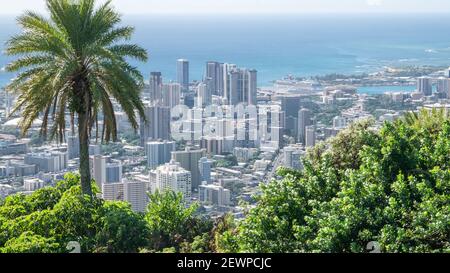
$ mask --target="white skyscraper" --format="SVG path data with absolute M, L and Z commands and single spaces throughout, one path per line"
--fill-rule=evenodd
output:
M 181 92 L 182 86 L 178 83 L 169 83 L 167 84 L 163 84 L 162 89 L 162 105 L 170 108 L 171 109 L 176 106 L 180 104 Z
M 432 94 L 432 79 L 429 77 L 419 77 L 417 81 L 417 88 L 418 92 L 420 92 L 425 96 L 431 96 Z
M 148 166 L 150 169 L 154 169 L 159 166 L 166 163 L 170 162 L 171 158 L 171 152 L 175 151 L 176 147 L 176 143 L 172 141 L 153 141 L 151 142 L 147 142 L 145 146 L 145 150 L 147 158 Z
M 437 82 L 437 92 L 442 96 L 446 98 L 450 98 L 450 78 L 440 77 Z
M 92 168 L 93 172 L 93 177 L 96 182 L 96 183 L 100 189 L 102 189 L 102 185 L 106 183 L 106 157 L 97 155 L 93 157 L 93 161 Z
M 147 193 L 149 186 L 149 180 L 145 181 L 131 181 L 124 178 L 123 185 L 124 200 L 130 203 L 134 211 L 139 212 L 145 212 L 149 199 Z
M 185 59 L 180 59 L 178 60 L 177 61 L 177 84 L 178 82 L 181 86 L 183 91 L 189 91 L 189 61 Z
M 212 104 L 212 89 L 211 87 L 212 79 L 208 78 L 197 86 L 197 106 L 200 107 L 205 107 Z
M 305 129 L 305 140 L 306 138 L 305 145 L 307 147 L 311 147 L 315 146 L 316 140 L 316 136 L 315 131 L 316 129 L 314 125 L 310 126 L 307 126 Z
M 171 162 L 161 166 L 152 172 L 155 178 L 152 182 L 151 188 L 152 192 L 158 191 L 162 192 L 167 191 L 182 192 L 185 202 L 190 202 L 192 189 L 191 180 L 191 173 L 179 166 L 181 165 L 175 161 L 171 161 Z
M 298 141 L 301 143 L 305 144 L 306 142 L 306 127 L 313 124 L 312 117 L 312 113 L 309 109 L 303 108 L 298 113 Z

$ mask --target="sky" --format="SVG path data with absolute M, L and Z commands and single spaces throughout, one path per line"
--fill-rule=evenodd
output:
M 282 14 L 289 13 L 343 13 L 366 12 L 399 13 L 414 13 L 423 12 L 427 13 L 440 12 L 446 12 L 450 13 L 450 0 L 112 0 L 113 4 L 122 14 L 165 14 L 169 13 L 182 14 L 216 14 L 239 13 L 278 13 Z M 45 0 L 2 0 L 0 14 L 19 14 L 24 10 L 45 11 Z

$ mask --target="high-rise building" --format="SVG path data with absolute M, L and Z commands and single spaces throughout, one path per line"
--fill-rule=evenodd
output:
M 205 156 L 206 152 L 204 149 L 198 150 L 193 150 L 188 147 L 183 151 L 178 151 L 172 152 L 172 160 L 179 163 L 180 167 L 181 167 L 187 170 L 191 173 L 192 178 L 191 183 L 192 181 L 192 190 L 197 190 L 201 182 L 201 177 L 200 172 L 198 167 L 198 163 L 201 158 Z
M 167 84 L 163 84 L 162 89 L 162 105 L 171 109 L 173 109 L 175 106 L 180 105 L 181 93 L 181 85 L 177 83 L 169 83 Z
M 206 73 L 205 78 L 210 78 L 211 80 L 211 89 L 213 93 L 211 94 L 221 96 L 225 95 L 224 94 L 224 64 L 217 62 L 213 61 L 209 61 L 206 65 Z
M 80 154 L 80 151 L 79 140 L 78 136 L 68 136 L 67 139 L 67 145 L 68 159 L 70 159 L 79 158 Z
M 450 98 L 450 80 L 449 78 L 441 77 L 437 80 L 437 92 L 444 98 Z
M 150 100 L 153 102 L 160 102 L 162 99 L 162 85 L 163 83 L 162 76 L 161 72 L 151 72 L 150 77 L 149 84 Z
M 57 152 L 46 152 L 48 153 L 28 154 L 24 157 L 24 163 L 27 164 L 33 165 L 33 164 L 37 166 L 38 170 L 47 173 L 53 173 L 62 171 L 67 168 L 68 157 L 67 153 Z
M 212 104 L 212 89 L 211 84 L 212 86 L 212 80 L 211 78 L 207 78 L 204 82 L 200 83 L 197 87 L 197 106 L 200 107 L 205 107 Z
M 149 201 L 148 194 L 149 185 L 149 180 L 145 181 L 141 181 L 131 180 L 124 179 L 123 184 L 124 201 L 126 201 L 130 203 L 133 210 L 137 212 L 145 212 L 147 206 Z
M 108 183 L 102 184 L 101 191 L 102 189 L 102 197 L 104 200 L 113 201 L 125 201 L 124 196 L 124 184 L 123 182 L 120 182 L 116 183 Z
M 171 163 L 166 163 L 165 165 L 159 166 L 156 170 L 151 172 L 151 177 L 153 174 L 154 179 L 151 183 L 151 190 L 154 194 L 155 191 L 163 192 L 167 191 L 182 192 L 185 202 L 190 202 L 192 190 L 191 177 L 191 173 L 187 170 L 181 167 L 180 164 L 174 161 L 169 162 Z
M 211 205 L 219 206 L 220 207 L 225 206 L 229 206 L 231 203 L 231 192 L 223 187 L 218 185 L 206 184 L 204 184 L 199 186 L 199 201 L 204 204 Z
M 298 140 L 300 143 L 305 144 L 306 142 L 306 127 L 312 125 L 313 123 L 311 110 L 304 108 L 298 112 Z
M 171 158 L 171 152 L 175 151 L 176 147 L 176 143 L 172 141 L 154 141 L 145 143 L 145 150 L 147 158 L 148 165 L 147 165 L 150 169 L 154 169 L 159 166 L 166 163 L 170 162 Z
M 106 183 L 115 183 L 122 182 L 122 176 L 123 172 L 122 167 L 122 163 L 119 161 L 112 161 L 106 164 Z
M 93 157 L 92 168 L 92 173 L 93 177 L 96 182 L 97 186 L 101 189 L 102 189 L 102 185 L 106 183 L 106 162 L 107 158 L 103 156 L 97 155 Z
M 181 85 L 183 91 L 189 91 L 189 61 L 185 59 L 181 59 L 177 60 L 177 83 Z
M 199 160 L 198 164 L 200 175 L 201 180 L 202 182 L 206 182 L 207 184 L 211 183 L 211 167 L 212 163 L 207 157 L 203 157 Z
M 228 71 L 226 81 L 225 97 L 230 105 L 236 105 L 240 103 L 245 103 L 249 105 L 257 105 L 257 71 L 237 68 L 234 68 Z
M 98 186 L 101 190 L 104 184 L 108 184 L 121 183 L 122 181 L 122 165 L 120 161 L 114 161 L 107 157 L 98 155 L 93 157 L 92 170 L 92 175 Z
M 417 88 L 418 92 L 420 92 L 425 96 L 431 96 L 432 94 L 432 79 L 429 77 L 419 77 L 417 81 Z
M 307 147 L 311 147 L 315 146 L 316 140 L 316 132 L 315 134 L 316 129 L 314 125 L 310 126 L 307 126 L 305 129 L 305 146 Z
M 140 132 L 141 144 L 142 148 L 148 140 L 159 140 L 157 139 L 166 140 L 170 140 L 170 118 L 171 120 L 170 112 L 171 108 L 167 107 L 155 105 L 145 106 L 145 117 L 147 122 L 145 122 L 143 118 L 141 118 L 140 127 Z

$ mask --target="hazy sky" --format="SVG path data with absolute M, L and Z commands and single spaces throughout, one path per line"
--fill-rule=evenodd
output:
M 121 13 L 130 14 L 165 13 L 291 13 L 314 12 L 450 12 L 450 0 L 113 0 L 113 3 Z M 0 13 L 7 14 L 17 14 L 26 9 L 44 11 L 44 0 L 2 0 Z

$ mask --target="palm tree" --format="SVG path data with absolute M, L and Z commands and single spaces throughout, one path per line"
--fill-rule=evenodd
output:
M 135 131 L 138 127 L 136 109 L 140 116 L 144 116 L 144 107 L 139 95 L 143 84 L 143 77 L 137 69 L 129 64 L 127 60 L 131 58 L 141 61 L 147 61 L 147 52 L 139 46 L 125 42 L 130 39 L 134 29 L 128 26 L 118 26 L 122 18 L 112 7 L 109 1 L 97 6 L 94 0 L 46 0 L 46 5 L 50 14 L 48 18 L 29 11 L 16 20 L 23 30 L 21 34 L 12 37 L 6 44 L 6 54 L 17 56 L 17 60 L 7 65 L 6 69 L 11 72 L 18 72 L 18 76 L 7 86 L 8 91 L 18 93 L 18 101 L 11 113 L 21 110 L 22 118 L 20 126 L 23 135 L 27 132 L 34 120 L 41 116 L 43 121 L 41 131 L 43 137 L 55 138 L 60 142 L 65 141 L 66 113 L 70 113 L 71 128 L 77 119 L 80 148 L 80 167 L 81 185 L 83 193 L 92 196 L 88 146 L 94 126 L 96 130 L 95 138 L 99 137 L 98 122 L 99 116 L 103 116 L 103 124 L 101 136 L 102 141 L 116 141 L 117 137 L 116 121 L 111 97 L 119 104 L 128 117 Z

